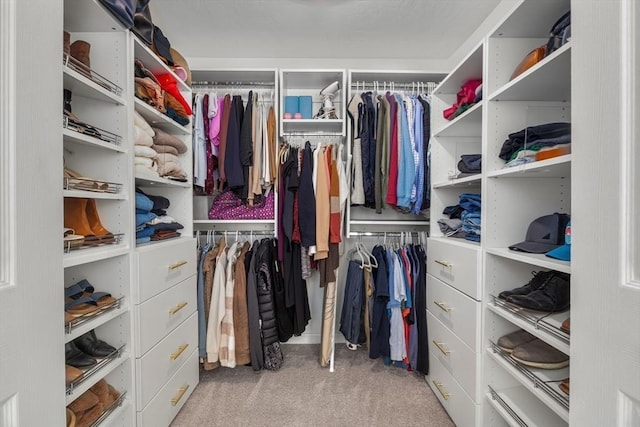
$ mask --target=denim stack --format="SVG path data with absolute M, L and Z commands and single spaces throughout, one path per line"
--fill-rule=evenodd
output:
M 437 222 L 442 233 L 447 237 L 463 238 L 470 241 L 479 242 L 481 234 L 481 194 L 463 193 L 459 195 L 459 204 L 446 207 L 442 212 L 449 218 L 442 218 Z
M 148 222 L 158 217 L 156 214 L 151 212 L 153 205 L 153 201 L 148 197 L 140 192 L 136 192 L 136 244 L 141 244 L 149 242 L 151 240 L 151 236 L 155 231 L 153 227 L 147 225 Z

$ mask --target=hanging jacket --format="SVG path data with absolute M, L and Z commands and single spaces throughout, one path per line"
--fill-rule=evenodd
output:
M 242 118 L 239 139 L 239 159 L 241 167 L 243 179 L 243 185 L 239 191 L 238 195 L 243 201 L 247 200 L 251 183 L 249 175 L 249 168 L 253 163 L 253 136 L 252 132 L 253 120 L 253 92 L 249 90 L 248 99 L 246 104 L 245 111 Z
M 247 306 L 249 325 L 249 344 L 251 365 L 254 371 L 258 371 L 262 369 L 264 365 L 260 323 L 260 312 L 257 293 L 257 277 L 255 273 L 256 263 L 256 254 L 259 243 L 257 240 L 253 245 L 252 250 L 246 253 L 245 263 L 247 274 Z

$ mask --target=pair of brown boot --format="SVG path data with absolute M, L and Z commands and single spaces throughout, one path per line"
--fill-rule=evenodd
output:
M 88 390 L 67 406 L 67 427 L 87 427 L 93 424 L 107 410 L 119 399 L 120 393 L 103 379 L 95 384 Z M 74 418 L 76 422 L 69 421 Z
M 63 49 L 65 54 L 70 56 L 76 60 L 73 63 L 74 67 L 80 72 L 90 77 L 90 49 L 91 45 L 87 42 L 83 40 L 77 40 L 70 44 L 70 34 L 65 30 L 63 40 Z
M 84 243 L 109 243 L 113 242 L 114 236 L 103 225 L 99 216 L 95 199 L 79 198 L 64 198 L 64 227 L 72 229 L 74 233 L 85 237 Z

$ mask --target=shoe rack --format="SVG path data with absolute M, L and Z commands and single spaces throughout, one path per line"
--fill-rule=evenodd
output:
M 63 88 L 71 92 L 70 104 L 75 118 L 72 123 L 60 112 L 64 151 L 59 158 L 74 175 L 67 175 L 64 179 L 65 226 L 77 229 L 79 235 L 83 219 L 88 218 L 94 232 L 99 222 L 111 235 L 106 238 L 86 239 L 81 245 L 63 246 L 64 287 L 69 287 L 83 279 L 88 280 L 96 291 L 109 292 L 116 301 L 92 313 L 75 318 L 64 327 L 65 344 L 87 332 L 94 330 L 97 336 L 119 350 L 84 372 L 83 377 L 66 387 L 66 404 L 70 404 L 102 379 L 115 388 L 122 396 L 103 411 L 97 422 L 107 420 L 114 425 L 134 425 L 134 373 L 132 335 L 133 318 L 131 296 L 131 256 L 133 224 L 131 202 L 133 196 L 130 137 L 133 123 L 129 111 L 131 104 L 131 79 L 129 69 L 129 34 L 96 1 L 64 0 L 64 30 L 70 33 L 71 42 L 84 41 L 85 52 L 90 60 L 90 69 L 61 53 Z M 96 182 L 99 190 L 93 192 Z M 63 301 L 63 289 L 59 298 Z
M 348 70 L 346 96 L 346 109 L 349 109 L 350 102 L 355 94 L 369 91 L 383 94 L 388 91 L 393 93 L 420 94 L 422 90 L 426 91 L 428 87 L 442 80 L 446 75 L 442 73 L 423 71 Z M 347 211 L 347 234 L 351 231 L 365 232 L 373 227 L 377 230 L 398 231 L 428 231 L 429 221 L 429 215 L 416 215 L 409 213 L 402 213 L 383 202 L 382 213 L 378 214 L 371 208 L 351 204 L 350 199 Z M 352 142 L 354 133 L 351 118 L 347 116 L 346 121 L 346 132 L 348 144 L 345 151 L 347 158 L 352 159 L 353 155 L 353 149 Z M 425 140 L 425 150 L 428 142 Z
M 428 378 L 430 386 L 457 425 L 526 426 L 567 426 L 569 418 L 569 397 L 559 389 L 561 380 L 569 377 L 570 368 L 540 369 L 525 367 L 495 345 L 501 336 L 523 329 L 569 356 L 570 336 L 559 327 L 569 315 L 568 311 L 548 315 L 515 308 L 502 302 L 496 296 L 502 291 L 522 286 L 531 280 L 531 271 L 550 270 L 571 274 L 571 263 L 535 254 L 510 251 L 507 246 L 524 240 L 528 225 L 538 217 L 556 212 L 571 213 L 571 154 L 511 167 L 497 156 L 509 134 L 530 126 L 550 122 L 571 121 L 571 41 L 511 81 L 511 73 L 529 52 L 547 41 L 549 30 L 556 20 L 570 9 L 570 0 L 517 1 L 496 27 L 461 61 L 434 92 L 432 116 L 435 128 L 432 144 L 432 193 L 431 236 L 429 240 L 428 285 L 431 290 L 428 303 L 430 340 L 435 342 L 430 349 L 431 372 Z M 480 193 L 482 198 L 482 242 L 476 243 L 445 236 L 436 225 L 444 207 L 457 204 L 459 193 Z M 441 112 L 456 101 L 456 95 L 462 84 L 472 78 L 483 78 L 483 100 L 450 121 L 444 119 Z M 461 154 L 482 154 L 482 173 L 461 178 L 454 177 Z

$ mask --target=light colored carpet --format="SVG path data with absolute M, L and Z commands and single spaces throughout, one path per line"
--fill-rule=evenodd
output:
M 344 344 L 336 344 L 335 373 L 320 367 L 318 361 L 319 345 L 283 345 L 285 360 L 282 368 L 277 372 L 263 371 L 256 373 L 248 365 L 232 369 L 222 368 L 212 371 L 201 371 L 200 383 L 172 423 L 172 427 L 229 426 L 410 426 L 447 427 L 454 425 L 422 377 L 399 368 L 385 366 L 381 359 L 373 360 L 368 358 L 366 350 L 349 351 Z

